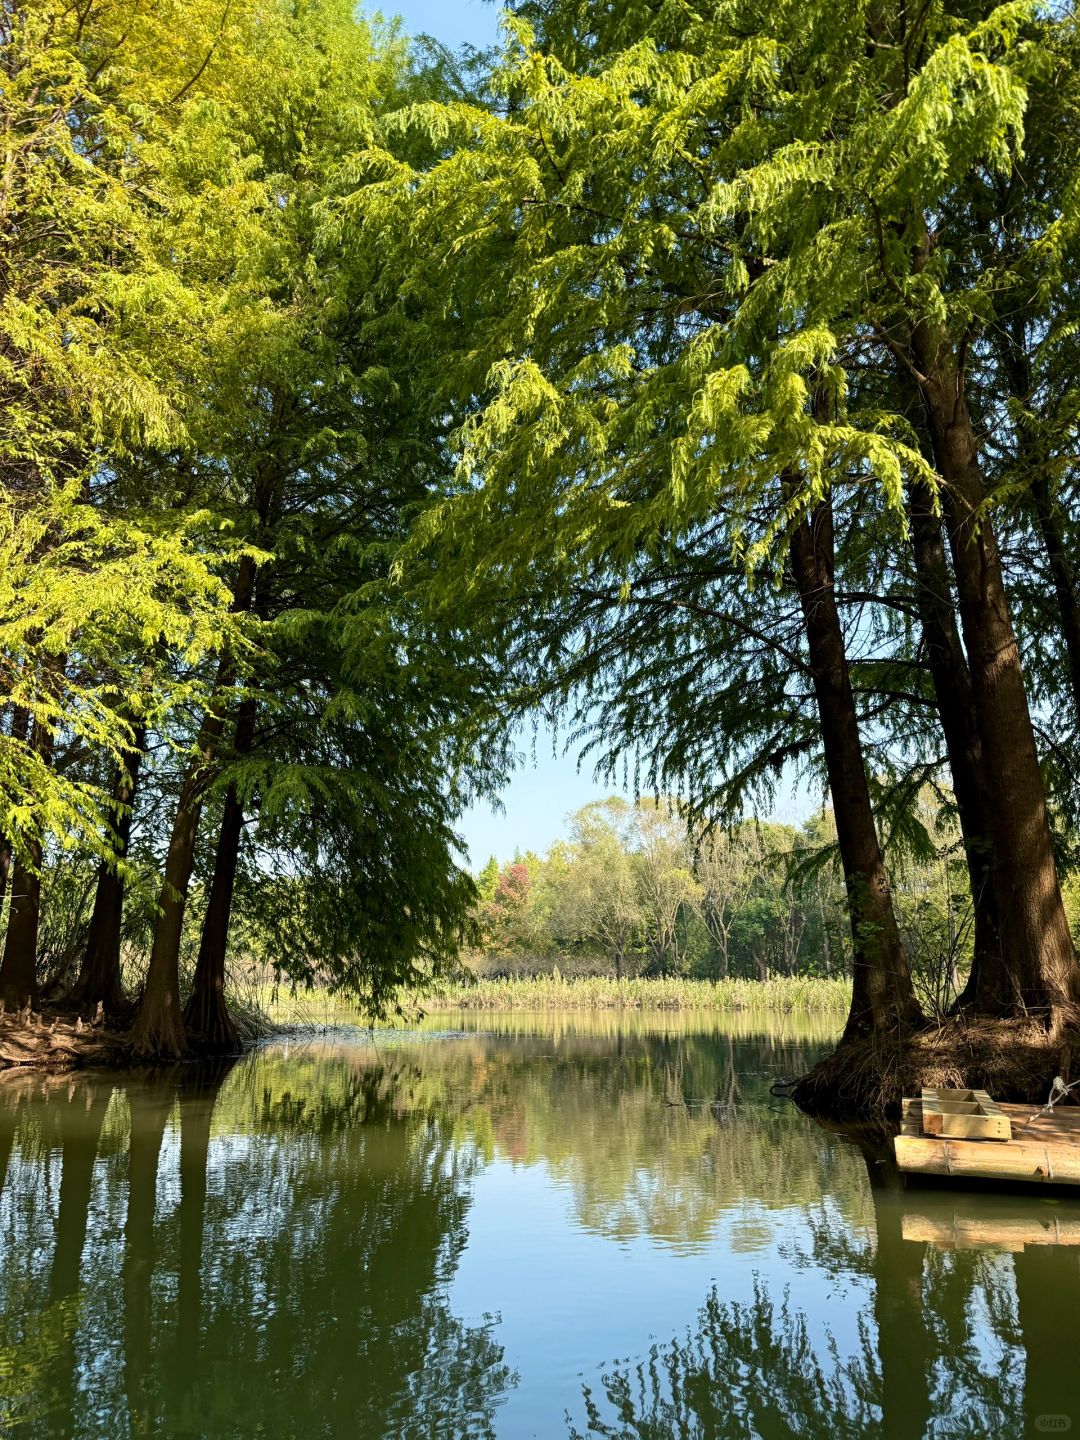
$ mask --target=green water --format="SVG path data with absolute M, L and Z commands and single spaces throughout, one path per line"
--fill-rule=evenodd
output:
M 359 1031 L 270 1045 L 229 1068 L 133 1076 L 5 1077 L 0 1086 L 0 1433 L 22 1436 L 546 1437 L 1025 1436 L 1080 1429 L 1076 1320 L 1080 1310 L 1080 1248 L 1034 1240 L 1080 1238 L 1080 1201 L 903 1189 L 888 1165 L 848 1137 L 820 1128 L 768 1093 L 772 1078 L 800 1073 L 830 1039 L 808 1022 L 572 1015 L 439 1017 L 420 1031 L 370 1038 Z

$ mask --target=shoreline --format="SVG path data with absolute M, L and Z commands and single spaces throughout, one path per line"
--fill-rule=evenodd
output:
M 786 1090 L 799 1108 L 820 1118 L 879 1120 L 898 1115 L 902 1096 L 919 1094 L 925 1085 L 963 1085 L 987 1090 L 996 1100 L 1043 1101 L 1055 1073 L 1071 1081 L 1080 1035 L 1075 1029 L 1055 1041 L 1036 1023 L 956 1016 L 914 1031 L 853 1043 L 840 1041 Z M 551 1021 L 560 1014 L 583 1024 L 591 1015 L 607 1026 L 646 1023 L 649 1014 L 678 1023 L 741 1021 L 806 1022 L 837 1032 L 848 1011 L 849 981 L 781 976 L 767 981 L 565 977 L 558 975 L 470 981 L 402 995 L 397 1021 L 373 1026 L 381 1032 L 457 1014 L 483 1024 L 483 1016 Z M 27 1071 L 43 1074 L 92 1069 L 117 1071 L 156 1068 L 153 1059 L 134 1055 L 124 1017 L 109 1023 L 99 1011 L 91 1020 L 67 1007 L 46 1005 L 39 1011 L 0 1012 L 0 1077 Z M 262 1042 L 288 1036 L 311 1036 L 330 1029 L 371 1030 L 372 1019 L 340 997 L 318 991 L 266 1004 L 266 996 L 237 1005 L 233 1013 L 240 1024 L 239 1044 L 230 1058 L 238 1058 Z M 199 1063 L 219 1058 L 195 1048 L 177 1064 Z
M 848 982 L 784 976 L 766 981 L 572 977 L 554 976 L 469 981 L 430 992 L 409 992 L 402 996 L 402 1017 L 385 1028 L 396 1029 L 402 1019 L 451 1014 L 624 1014 L 804 1016 L 816 1020 L 842 1020 L 848 1008 Z M 153 1066 L 154 1060 L 132 1055 L 128 1027 L 97 1016 L 90 1018 L 64 1005 L 45 1005 L 39 1010 L 0 1012 L 0 1075 L 21 1071 L 60 1073 L 82 1069 L 138 1069 Z M 249 1004 L 232 1008 L 234 1020 L 245 1014 L 237 1057 L 262 1041 L 287 1034 L 309 1034 L 336 1027 L 371 1028 L 370 1018 L 341 998 L 317 990 L 288 1000 L 257 1001 L 258 1014 Z M 177 1064 L 215 1058 L 197 1050 Z
M 99 1014 L 91 1019 L 71 1008 L 60 1005 L 12 1012 L 0 1011 L 0 1079 L 7 1075 L 29 1072 L 56 1074 L 86 1069 L 131 1070 L 167 1068 L 172 1065 L 238 1058 L 256 1045 L 287 1029 L 262 1015 L 258 1024 L 244 1023 L 237 1048 L 226 1055 L 195 1049 L 179 1060 L 159 1061 L 132 1053 L 129 1026 L 111 1023 Z
M 842 1042 L 786 1091 L 802 1111 L 817 1118 L 873 1120 L 899 1118 L 903 1098 L 920 1098 L 923 1088 L 968 1088 L 984 1090 L 996 1101 L 1037 1105 L 1046 1103 L 1056 1075 L 1072 1082 L 1075 1056 L 1080 1052 L 1080 1030 L 1074 1026 L 1055 1036 L 1033 1018 L 998 1018 L 960 1013 L 915 1029 Z

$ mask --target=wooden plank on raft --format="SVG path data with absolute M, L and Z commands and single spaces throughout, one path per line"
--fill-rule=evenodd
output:
M 925 1134 L 958 1138 L 1006 1141 L 1010 1138 L 1011 1128 L 1009 1119 L 985 1091 L 968 1089 L 924 1089 L 922 1093 L 923 1130 Z

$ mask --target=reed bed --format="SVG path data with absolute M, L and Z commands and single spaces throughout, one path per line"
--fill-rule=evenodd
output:
M 495 1010 L 541 1011 L 554 1010 L 670 1010 L 736 1012 L 816 1013 L 844 1017 L 850 1002 L 850 984 L 847 980 L 803 977 L 776 977 L 763 982 L 746 979 L 707 980 L 585 977 L 552 976 L 481 979 L 441 988 L 435 993 L 415 997 L 426 1011 Z

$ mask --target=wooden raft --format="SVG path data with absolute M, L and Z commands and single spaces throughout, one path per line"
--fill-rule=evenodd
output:
M 904 1099 L 900 1132 L 893 1141 L 899 1170 L 935 1176 L 1005 1180 L 1038 1184 L 1080 1185 L 1080 1106 L 1060 1106 L 1050 1113 L 1039 1115 L 1037 1105 L 996 1104 L 993 1109 L 1009 1121 L 1011 1139 L 969 1138 L 924 1133 L 923 1100 Z

